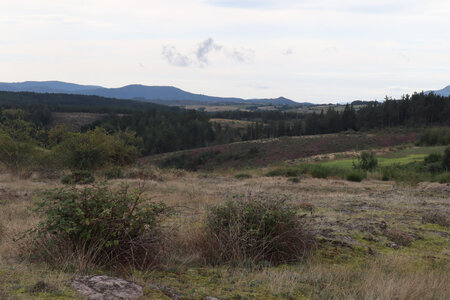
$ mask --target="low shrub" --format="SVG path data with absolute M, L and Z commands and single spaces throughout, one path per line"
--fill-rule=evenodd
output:
M 442 154 L 438 153 L 432 153 L 428 155 L 424 158 L 424 163 L 427 164 L 436 163 L 440 163 L 442 160 Z
M 70 174 L 63 177 L 61 181 L 64 184 L 89 184 L 94 182 L 95 180 L 94 176 L 88 171 L 75 171 Z
M 272 170 L 271 170 L 266 173 L 265 176 L 269 177 L 284 176 L 285 174 L 285 169 L 283 168 L 277 168 Z
M 311 215 L 313 213 L 315 209 L 315 205 L 311 203 L 307 202 L 302 202 L 297 205 L 300 209 L 310 212 Z
M 234 176 L 237 179 L 247 179 L 252 178 L 252 175 L 244 173 L 240 173 L 242 174 L 238 174 Z
M 123 134 L 108 134 L 103 128 L 96 128 L 95 130 L 91 130 L 84 133 L 78 133 L 66 132 L 62 134 L 60 143 L 55 145 L 52 149 L 54 156 L 59 158 L 61 165 L 77 170 L 92 170 L 103 167 L 109 164 L 118 165 L 127 165 L 136 161 L 140 153 L 138 149 L 134 144 L 130 144 L 128 140 L 123 138 Z M 48 134 L 52 136 L 52 131 Z
M 378 161 L 375 155 L 375 153 L 366 151 L 364 151 L 358 156 L 357 161 L 357 163 L 353 162 L 353 167 L 356 169 L 360 169 L 368 171 L 371 171 L 375 169 L 378 165 Z
M 347 172 L 345 169 L 338 167 L 332 166 L 328 166 L 317 163 L 318 164 L 304 164 L 300 165 L 299 170 L 299 174 L 310 174 L 312 177 L 317 178 L 327 178 L 329 177 L 344 178 Z
M 209 161 L 215 158 L 222 153 L 219 151 L 208 150 L 198 154 L 194 154 L 190 153 L 189 154 L 185 153 L 174 155 L 168 157 L 159 165 L 163 168 L 171 168 L 182 169 L 190 171 L 197 171 L 199 167 L 205 165 Z
M 295 183 L 299 183 L 301 181 L 299 177 L 290 177 L 289 179 L 288 177 L 288 181 Z
M 250 148 L 248 152 L 248 156 L 250 157 L 254 157 L 258 155 L 259 153 L 260 152 L 258 148 L 254 146 L 255 147 Z
M 280 167 L 273 169 L 266 173 L 265 176 L 272 177 L 280 176 L 289 177 L 296 177 L 302 174 L 303 173 L 301 169 L 297 168 L 289 168 L 283 167 Z
M 119 179 L 124 178 L 124 175 L 123 168 L 119 166 L 114 166 L 104 171 L 104 176 L 108 179 Z
M 421 136 L 420 136 L 418 144 L 421 145 L 426 145 L 430 146 L 437 145 L 449 145 L 450 143 L 450 127 L 443 127 L 441 128 L 433 128 L 425 130 Z
M 285 176 L 288 177 L 295 177 L 301 175 L 302 173 L 300 169 L 289 168 L 287 169 L 286 170 Z
M 365 177 L 365 174 L 362 172 L 351 172 L 346 175 L 346 179 L 349 181 L 357 182 L 361 182 Z
M 171 214 L 171 210 L 162 203 L 155 203 L 143 197 L 143 189 L 131 191 L 127 185 L 121 185 L 120 190 L 114 191 L 109 189 L 103 184 L 79 190 L 75 188 L 51 190 L 44 193 L 42 198 L 38 202 L 35 211 L 42 215 L 43 220 L 37 227 L 30 230 L 36 247 L 34 254 L 36 258 L 45 260 L 49 262 L 60 263 L 57 259 L 63 260 L 69 258 L 63 255 L 73 257 L 81 253 L 89 258 L 92 263 L 99 266 L 117 267 L 131 265 L 135 267 L 145 267 L 155 262 L 155 246 L 158 241 L 158 234 L 162 218 Z
M 4 132 L 0 130 L 0 162 L 4 164 L 8 170 L 14 174 L 21 175 L 28 172 L 26 171 L 32 166 L 36 165 L 37 160 L 39 153 L 34 142 L 30 139 L 23 140 L 17 139 Z
M 397 229 L 390 229 L 385 232 L 385 236 L 386 236 L 392 241 L 399 245 L 404 246 L 410 246 L 414 239 L 411 235 L 401 230 Z
M 432 162 L 434 163 L 429 163 L 427 166 L 427 171 L 433 174 L 439 173 L 443 171 L 442 163 L 438 162 Z
M 426 223 L 437 224 L 441 226 L 448 227 L 450 227 L 450 219 L 449 215 L 443 212 L 427 212 L 429 213 L 425 213 L 422 217 L 422 223 Z
M 29 293 L 33 294 L 42 293 L 53 293 L 60 292 L 58 289 L 51 284 L 48 283 L 44 281 L 38 281 L 37 283 L 33 285 L 26 288 L 25 290 Z
M 163 181 L 163 178 L 153 169 L 145 169 L 133 168 L 135 169 L 128 170 L 124 175 L 125 178 L 136 179 L 144 180 L 148 180 Z
M 408 184 L 415 185 L 420 182 L 431 180 L 432 178 L 431 174 L 427 172 L 425 168 L 422 163 L 410 163 L 412 164 L 402 165 L 397 164 L 386 166 L 381 168 L 382 176 L 382 180 L 386 181 L 393 180 L 397 182 L 403 182 Z
M 437 179 L 438 182 L 443 184 L 448 183 L 450 183 L 450 172 L 445 172 L 447 173 L 440 174 Z
M 245 262 L 257 263 L 263 261 L 275 263 L 294 261 L 299 260 L 313 244 L 313 240 L 311 234 L 302 218 L 297 215 L 297 210 L 284 199 L 275 199 L 263 197 L 249 197 L 247 198 L 236 198 L 220 205 L 209 208 L 205 222 L 206 230 L 205 239 L 203 243 L 203 256 L 209 263 L 226 262 L 240 263 Z
M 388 169 L 384 169 L 382 172 L 382 178 L 381 176 L 382 181 L 388 181 L 392 178 L 391 171 L 390 173 Z
M 445 149 L 444 154 L 442 160 L 442 167 L 446 170 L 450 170 L 450 146 Z
M 319 178 L 326 179 L 331 173 L 329 168 L 319 165 L 315 165 L 311 170 L 311 176 L 313 176 L 315 178 Z

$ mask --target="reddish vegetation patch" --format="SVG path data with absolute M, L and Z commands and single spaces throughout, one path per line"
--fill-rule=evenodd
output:
M 375 136 L 376 141 L 380 146 L 385 147 L 395 146 L 396 145 L 408 143 L 416 140 L 416 134 L 414 133 L 411 133 L 402 135 L 396 134 L 384 134 Z
M 275 162 L 303 158 L 323 154 L 350 151 L 356 151 L 374 148 L 385 147 L 389 147 L 413 142 L 417 139 L 414 133 L 409 132 L 405 133 L 387 133 L 365 134 L 358 133 L 346 134 L 335 134 L 311 136 L 299 137 L 284 137 L 276 139 L 245 142 L 214 146 L 186 151 L 187 157 L 197 157 L 203 153 L 208 152 L 216 153 L 209 159 L 199 168 L 229 167 L 242 167 L 247 165 L 256 166 L 265 166 Z M 140 162 L 145 163 L 158 162 L 170 155 L 177 155 L 175 154 L 167 154 L 162 156 L 145 158 Z M 256 148 L 258 153 L 252 153 L 251 148 Z

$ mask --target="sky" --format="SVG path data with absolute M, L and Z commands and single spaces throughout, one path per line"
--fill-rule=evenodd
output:
M 162 85 L 174 86 L 191 92 L 216 96 L 250 98 L 271 98 L 283 96 L 299 102 L 332 103 L 359 100 L 381 100 L 387 95 L 395 98 L 416 91 L 440 89 L 450 84 L 450 1 L 442 0 L 217 0 L 0 0 L 0 82 L 10 82 L 56 80 L 76 83 L 118 87 L 129 84 Z

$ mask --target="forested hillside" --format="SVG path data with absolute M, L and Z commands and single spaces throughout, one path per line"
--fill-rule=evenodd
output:
M 432 94 L 416 93 L 411 96 L 405 96 L 399 100 L 387 99 L 383 102 L 370 102 L 357 110 L 351 105 L 347 105 L 344 110 L 338 111 L 331 107 L 326 111 L 318 113 L 301 113 L 274 111 L 234 111 L 210 113 L 135 101 L 111 99 L 92 96 L 77 95 L 0 92 L 0 112 L 3 122 L 12 116 L 30 123 L 39 131 L 42 140 L 51 123 L 52 112 L 93 112 L 108 113 L 107 117 L 83 128 L 84 131 L 101 127 L 111 134 L 127 131 L 135 133 L 142 141 L 142 154 L 154 154 L 240 141 L 285 136 L 293 136 L 335 133 L 349 130 L 358 131 L 394 127 L 398 126 L 417 127 L 450 125 L 450 97 L 443 97 Z M 246 128 L 237 128 L 209 121 L 215 118 L 237 120 L 244 120 L 249 122 Z M 12 113 L 15 109 L 19 113 Z
M 113 116 L 96 123 L 90 127 L 100 126 L 112 131 L 131 129 L 144 138 L 145 149 L 144 153 L 159 153 L 215 144 L 222 144 L 239 141 L 286 136 L 293 136 L 335 133 L 350 130 L 358 131 L 393 127 L 398 126 L 419 127 L 445 125 L 450 125 L 450 97 L 443 97 L 432 94 L 428 95 L 422 93 L 404 97 L 400 100 L 386 99 L 385 103 L 371 102 L 357 111 L 351 105 L 347 105 L 343 111 L 337 111 L 331 108 L 320 113 L 305 114 L 275 111 L 257 111 L 253 112 L 235 111 L 211 113 L 189 112 L 178 114 L 147 112 L 133 113 L 126 117 Z M 216 123 L 208 124 L 209 118 L 217 118 L 252 121 L 245 130 L 239 130 L 230 126 L 224 126 Z

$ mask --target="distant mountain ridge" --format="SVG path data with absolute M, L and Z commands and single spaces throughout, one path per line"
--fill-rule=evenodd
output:
M 430 91 L 424 92 L 427 94 L 431 93 L 432 92 L 437 95 L 443 96 L 446 97 L 450 96 L 450 85 L 440 90 Z
M 191 104 L 217 104 L 222 103 L 227 104 L 231 103 L 242 104 L 261 104 L 266 105 L 270 104 L 277 105 L 304 106 L 314 105 L 311 103 L 299 103 L 283 97 L 272 99 L 247 99 L 228 97 L 217 97 L 191 93 L 175 87 L 167 86 L 148 86 L 135 84 L 117 88 L 105 88 L 100 86 L 82 85 L 57 81 L 27 81 L 18 83 L 0 83 L 0 90 L 4 91 L 19 92 L 58 93 L 88 95 L 92 95 L 111 98 L 137 100 L 162 104 L 170 104 L 175 102 L 181 105 L 185 102 Z

